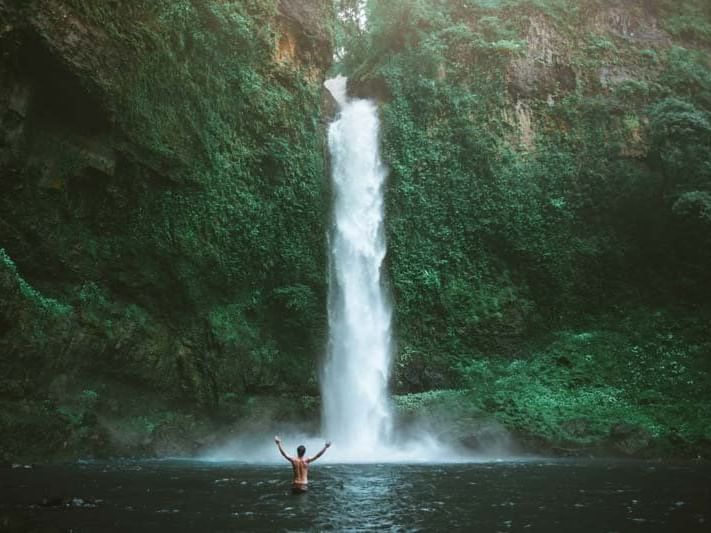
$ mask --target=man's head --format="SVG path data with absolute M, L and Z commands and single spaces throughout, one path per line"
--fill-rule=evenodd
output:
M 301 458 L 304 456 L 306 449 L 304 445 L 299 445 L 297 448 L 297 453 L 299 458 Z

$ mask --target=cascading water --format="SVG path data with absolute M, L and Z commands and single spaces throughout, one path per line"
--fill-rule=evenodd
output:
M 308 453 L 314 453 L 327 439 L 334 442 L 322 461 L 353 462 L 471 461 L 473 455 L 463 454 L 432 436 L 427 424 L 410 427 L 406 435 L 393 435 L 393 417 L 388 392 L 392 345 L 391 332 L 391 306 L 383 286 L 381 270 L 385 254 L 383 190 L 387 172 L 379 156 L 377 107 L 373 101 L 346 98 L 346 78 L 339 77 L 328 81 L 326 85 L 339 105 L 339 115 L 329 128 L 329 146 L 331 155 L 334 198 L 332 227 L 329 236 L 330 275 L 328 312 L 330 332 L 328 354 L 321 381 L 324 420 L 321 437 L 303 434 L 296 426 L 274 428 L 290 446 L 305 444 Z M 280 461 L 270 437 L 256 430 L 208 453 L 205 458 L 211 460 Z
M 324 406 L 324 433 L 338 442 L 339 456 L 356 459 L 387 447 L 391 429 L 391 411 L 387 394 L 391 349 L 391 308 L 382 285 L 381 268 L 386 252 L 383 223 L 384 218 L 383 189 L 387 172 L 379 157 L 377 106 L 372 101 L 346 98 L 346 78 L 338 77 L 325 83 L 340 107 L 338 119 L 329 127 L 329 147 L 331 155 L 334 192 L 333 223 L 330 236 L 329 350 L 322 381 L 322 395 Z

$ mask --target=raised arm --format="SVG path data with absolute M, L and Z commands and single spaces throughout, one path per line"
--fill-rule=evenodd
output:
M 331 441 L 327 441 L 329 442 L 326 442 L 323 448 L 314 456 L 308 459 L 309 463 L 314 461 L 321 457 L 331 445 Z
M 277 436 L 274 437 L 275 441 L 280 453 L 284 458 L 290 462 L 294 461 L 293 460 L 284 450 L 281 444 L 281 439 Z

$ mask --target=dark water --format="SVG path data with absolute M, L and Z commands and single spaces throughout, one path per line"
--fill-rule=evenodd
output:
M 594 532 L 711 532 L 711 466 L 702 464 L 667 465 L 635 462 L 524 462 L 451 465 L 313 465 L 310 493 L 300 496 L 289 495 L 290 468 L 286 465 L 263 466 L 174 461 L 129 463 L 92 463 L 61 466 L 37 466 L 31 469 L 0 467 L 0 531 L 200 531 L 365 531 Z

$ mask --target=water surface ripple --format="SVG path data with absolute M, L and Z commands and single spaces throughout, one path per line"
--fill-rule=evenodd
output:
M 440 465 L 313 465 L 311 492 L 302 496 L 290 495 L 290 469 L 285 466 L 181 461 L 89 463 L 62 466 L 0 467 L 0 531 L 208 531 L 400 531 L 651 532 L 706 532 L 711 530 L 711 464 L 667 464 L 636 462 L 608 462 L 550 461 Z

